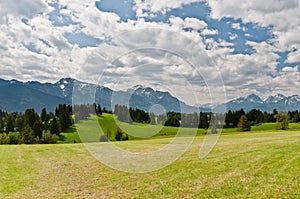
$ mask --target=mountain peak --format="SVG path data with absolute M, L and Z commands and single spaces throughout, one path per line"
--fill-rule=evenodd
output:
M 135 90 L 143 88 L 143 86 L 141 85 L 136 85 L 131 88 L 134 90 Z
M 262 99 L 260 97 L 255 94 L 251 94 L 246 98 L 250 100 L 262 101 Z
M 21 82 L 15 79 L 11 79 L 13 80 L 10 80 L 11 85 L 12 84 L 21 83 Z
M 141 85 L 135 85 L 135 86 L 129 89 L 127 89 L 127 92 L 142 93 L 151 93 L 156 92 L 150 87 L 145 87 Z
M 275 96 L 275 97 L 280 98 L 286 98 L 286 96 L 282 94 L 278 94 L 276 95 Z
M 247 111 L 249 111 L 252 109 L 261 109 L 259 110 L 270 112 L 275 108 L 278 110 L 282 111 L 295 110 L 300 109 L 300 97 L 299 95 L 295 95 L 291 96 L 288 97 L 282 94 L 279 93 L 277 94 L 269 97 L 263 100 L 258 96 L 254 94 L 252 94 L 246 97 L 242 97 L 232 100 L 227 103 L 226 103 L 228 111 L 229 110 L 238 110 L 242 108 Z
M 270 103 L 278 103 L 278 102 L 287 98 L 285 95 L 279 93 L 273 96 L 269 96 L 265 101 L 265 102 Z
M 62 85 L 60 84 L 67 84 L 72 83 L 76 80 L 72 78 L 63 78 L 59 80 L 56 84 Z

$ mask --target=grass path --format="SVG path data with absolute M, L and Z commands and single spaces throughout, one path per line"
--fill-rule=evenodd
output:
M 0 198 L 300 198 L 300 132 L 261 132 L 259 133 L 252 133 L 228 135 L 222 135 L 217 145 L 208 157 L 202 160 L 198 159 L 198 152 L 204 137 L 197 137 L 189 150 L 178 160 L 171 165 L 158 171 L 144 174 L 133 174 L 116 171 L 106 167 L 93 158 L 89 154 L 81 144 L 35 145 L 0 146 Z M 133 149 L 138 150 L 159 148 L 171 138 L 163 138 L 161 139 L 121 142 L 116 144 L 125 149 Z

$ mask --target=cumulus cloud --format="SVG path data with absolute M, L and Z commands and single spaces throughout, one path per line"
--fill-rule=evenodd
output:
M 183 19 L 179 17 L 172 16 L 169 18 L 170 24 L 173 28 L 176 28 L 180 30 L 184 29 L 188 29 L 197 30 L 195 31 L 206 29 L 208 25 L 207 24 L 207 23 L 201 20 L 194 18 L 186 17 L 188 18 Z
M 244 23 L 250 22 L 259 24 L 263 27 L 267 27 L 272 26 L 273 33 L 275 36 L 274 43 L 277 47 L 279 51 L 284 51 L 291 50 L 295 48 L 300 49 L 299 31 L 300 23 L 299 17 L 300 19 L 300 2 L 297 0 L 288 0 L 284 1 L 280 0 L 268 0 L 264 1 L 256 0 L 250 1 L 228 0 L 219 1 L 215 0 L 207 0 L 212 9 L 211 15 L 213 18 L 220 19 L 224 17 L 232 17 L 236 19 L 242 19 Z M 299 63 L 300 59 L 296 59 L 292 61 L 298 61 Z M 238 29 L 238 25 L 233 25 Z
M 245 43 L 254 49 L 251 55 L 233 54 L 234 41 L 226 41 L 218 38 L 219 32 L 204 21 L 195 17 L 188 17 L 184 18 L 172 16 L 167 21 L 171 23 L 148 21 L 142 18 L 122 22 L 116 13 L 102 12 L 96 8 L 94 0 L 89 0 L 84 2 L 69 0 L 60 1 L 61 12 L 71 18 L 72 23 L 56 27 L 47 14 L 54 8 L 41 1 L 35 1 L 23 0 L 22 3 L 0 0 L 1 11 L 0 16 L 5 16 L 0 24 L 0 51 L 1 77 L 9 79 L 16 78 L 22 80 L 56 81 L 62 77 L 70 76 L 83 81 L 97 83 L 102 74 L 106 74 L 101 83 L 111 87 L 117 84 L 124 89 L 139 84 L 149 85 L 161 90 L 171 90 L 176 91 L 177 96 L 191 104 L 196 104 L 187 93 L 186 84 L 195 91 L 197 96 L 205 95 L 202 103 L 209 102 L 209 88 L 222 94 L 224 81 L 229 97 L 236 97 L 252 93 L 263 94 L 259 90 L 263 88 L 275 92 L 282 91 L 285 95 L 288 91 L 284 88 L 291 84 L 290 80 L 299 76 L 298 67 L 283 67 L 281 71 L 277 70 L 279 56 L 278 52 L 288 52 L 286 63 L 294 63 L 300 60 L 299 20 L 292 20 L 292 18 L 299 19 L 299 1 L 257 1 L 244 2 L 233 0 L 207 0 L 212 9 L 211 16 L 216 19 L 226 17 L 242 18 L 242 22 L 232 24 L 233 29 L 245 31 L 244 23 L 251 22 L 264 27 L 273 26 L 271 30 L 275 37 L 270 41 L 249 41 Z M 157 0 L 135 0 L 138 17 L 160 12 L 164 13 L 171 9 L 179 8 L 186 4 L 197 2 L 198 0 L 161 1 Z M 81 33 L 104 41 L 93 47 L 80 48 L 77 44 L 71 44 L 65 37 L 65 33 Z M 240 35 L 233 33 L 229 36 L 234 40 Z M 298 79 L 292 84 L 299 85 Z M 289 92 L 296 92 L 297 85 L 294 90 Z M 219 77 L 222 73 L 223 80 Z
M 4 16 L 11 15 L 17 15 L 22 16 L 29 17 L 31 18 L 37 14 L 47 11 L 47 6 L 44 1 L 38 0 L 33 0 L 35 1 L 29 0 L 0 0 L 0 8 L 1 6 L 0 13 L 0 18 Z
M 172 9 L 179 8 L 184 5 L 196 2 L 199 2 L 199 0 L 163 0 L 165 1 L 157 0 L 135 0 L 137 13 L 137 16 L 142 17 L 144 17 L 146 13 L 145 12 L 145 11 L 149 11 L 151 13 L 155 13 L 159 12 L 163 13 L 163 14 Z

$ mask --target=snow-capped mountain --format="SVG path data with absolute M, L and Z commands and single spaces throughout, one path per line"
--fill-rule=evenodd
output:
M 300 109 L 300 96 L 298 95 L 288 96 L 288 97 L 281 94 L 273 95 L 275 96 L 270 96 L 265 99 L 261 99 L 258 95 L 252 94 L 246 97 L 242 97 L 232 100 L 227 103 L 226 102 L 227 110 L 238 110 L 242 108 L 246 111 L 248 111 L 252 109 L 258 109 L 262 111 L 271 112 L 275 109 L 279 111 L 298 110 Z
M 29 82 L 25 83 L 15 80 L 11 81 L 1 80 L 0 87 L 0 109 L 5 110 L 10 112 L 15 111 L 22 112 L 26 110 L 24 109 L 30 108 L 34 108 L 38 111 L 41 111 L 42 108 L 45 107 L 49 110 L 53 110 L 59 104 L 67 103 L 66 99 L 58 95 L 56 90 L 52 84 L 43 84 L 36 82 Z
M 182 101 L 173 96 L 168 92 L 166 92 L 155 90 L 149 87 L 136 86 L 132 89 L 128 90 L 132 93 L 130 102 L 130 106 L 136 108 L 137 108 L 148 111 L 153 105 L 157 104 L 162 106 L 168 112 L 172 111 L 175 112 L 185 112 L 189 113 L 202 111 L 208 111 L 208 109 L 199 109 L 199 107 L 191 106 L 188 105 Z
M 29 108 L 33 108 L 39 113 L 43 107 L 52 112 L 58 104 L 72 104 L 72 102 L 77 104 L 96 103 L 100 104 L 108 110 L 113 110 L 115 104 L 124 105 L 129 105 L 130 107 L 137 108 L 147 111 L 149 111 L 152 106 L 158 104 L 165 108 L 166 112 L 174 111 L 179 113 L 182 109 L 185 112 L 194 112 L 200 110 L 196 107 L 190 106 L 179 100 L 168 92 L 155 91 L 151 88 L 148 87 L 136 86 L 132 89 L 128 89 L 127 91 L 114 91 L 108 88 L 101 86 L 84 82 L 82 82 L 69 78 L 64 78 L 55 83 L 41 83 L 37 81 L 32 81 L 24 83 L 16 80 L 4 80 L 0 79 L 0 109 L 5 110 L 10 112 L 15 111 L 21 112 Z
M 126 105 L 134 108 L 138 108 L 147 111 L 154 105 L 160 105 L 166 110 L 157 110 L 163 112 L 172 112 L 170 111 L 189 113 L 202 111 L 205 112 L 209 112 L 211 107 L 202 107 L 190 106 L 169 93 L 138 85 L 125 91 L 114 91 L 106 87 L 79 81 L 69 78 L 64 78 L 55 83 L 41 83 L 37 81 L 32 81 L 24 83 L 17 80 L 6 80 L 0 79 L 0 109 L 5 110 L 10 112 L 15 111 L 21 112 L 29 108 L 34 108 L 39 113 L 43 107 L 52 112 L 58 104 L 70 104 L 75 103 L 79 104 L 88 103 L 97 103 L 109 110 L 113 110 L 115 104 Z M 238 110 L 242 108 L 246 111 L 253 109 L 259 109 L 268 112 L 272 112 L 274 108 L 279 111 L 298 110 L 300 109 L 300 95 L 287 96 L 280 94 L 263 99 L 256 95 L 253 94 L 246 97 L 241 97 L 230 101 L 226 103 L 227 110 Z

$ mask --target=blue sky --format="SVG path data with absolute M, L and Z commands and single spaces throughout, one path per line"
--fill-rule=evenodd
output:
M 215 101 L 222 101 L 224 91 L 229 99 L 254 93 L 264 97 L 272 94 L 281 93 L 288 95 L 299 94 L 300 49 L 300 16 L 299 12 L 300 4 L 297 0 L 269 0 L 262 2 L 258 0 L 247 2 L 236 0 L 170 0 L 166 1 L 152 0 L 101 0 L 97 1 L 47 0 L 23 0 L 19 1 L 15 0 L 10 1 L 0 0 L 1 9 L 0 14 L 0 42 L 1 66 L 2 70 L 0 78 L 9 79 L 17 79 L 25 81 L 34 80 L 54 82 L 63 77 L 72 77 L 85 81 L 103 84 L 107 86 L 123 89 L 139 84 L 169 91 L 191 104 L 211 102 L 210 93 L 214 92 L 221 97 Z M 185 93 L 187 84 L 193 95 L 200 96 L 197 102 Z

